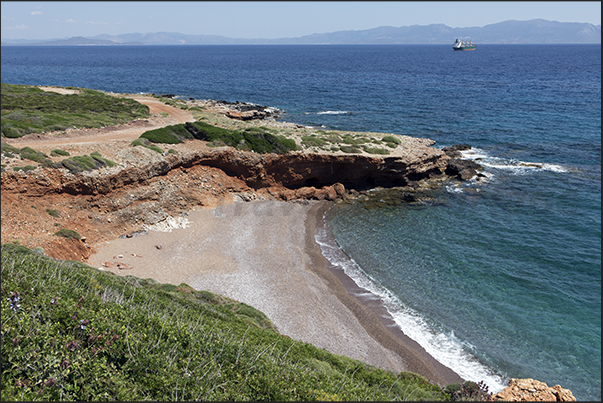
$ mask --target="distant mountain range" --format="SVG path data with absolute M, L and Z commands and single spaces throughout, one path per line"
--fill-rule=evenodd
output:
M 104 34 L 91 37 L 77 37 L 47 40 L 2 39 L 1 46 L 83 46 L 148 45 L 241 45 L 266 44 L 452 44 L 456 38 L 472 41 L 479 44 L 601 44 L 601 26 L 588 23 L 570 23 L 535 19 L 526 21 L 510 20 L 481 27 L 452 28 L 443 24 L 417 25 L 398 27 L 385 26 L 366 30 L 339 31 L 330 33 L 316 34 L 293 38 L 267 39 L 246 39 L 212 35 L 188 35 L 179 33 L 159 32 L 142 34 L 134 33 L 115 35 Z

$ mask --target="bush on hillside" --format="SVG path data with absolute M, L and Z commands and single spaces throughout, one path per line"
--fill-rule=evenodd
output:
M 225 129 L 208 124 L 204 122 L 197 121 L 183 124 L 168 126 L 164 128 L 150 131 L 143 133 L 140 137 L 155 143 L 163 143 L 174 144 L 179 143 L 187 139 L 194 139 L 206 141 L 215 146 L 230 146 L 238 149 L 254 151 L 260 153 L 284 153 L 297 148 L 294 140 L 272 134 L 267 128 L 248 128 L 242 131 L 231 130 Z

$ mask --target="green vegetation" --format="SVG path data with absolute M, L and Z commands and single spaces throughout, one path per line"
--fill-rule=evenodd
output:
M 1 129 L 2 137 L 17 138 L 26 134 L 65 130 L 72 127 L 87 128 L 103 127 L 127 122 L 139 118 L 149 117 L 149 107 L 131 99 L 113 97 L 102 92 L 89 89 L 77 89 L 79 93 L 64 95 L 52 92 L 46 92 L 34 86 L 20 85 L 14 85 L 1 83 Z
M 388 143 L 401 144 L 401 140 L 398 138 L 394 136 L 390 135 L 382 137 L 382 141 Z
M 37 168 L 36 166 L 28 165 L 21 167 L 13 167 L 13 170 L 16 171 L 23 171 L 25 172 L 33 170 Z
M 301 137 L 302 146 L 307 148 L 314 147 L 335 152 L 340 151 L 347 153 L 362 153 L 363 151 L 370 154 L 389 155 L 390 151 L 384 148 L 374 146 L 384 144 L 389 147 L 396 148 L 401 142 L 400 138 L 390 135 L 386 135 L 380 140 L 376 138 L 368 136 L 362 133 L 344 133 L 338 134 L 335 132 L 327 132 L 323 130 L 317 130 L 320 135 L 314 134 L 305 135 Z
M 205 291 L 196 291 L 184 284 L 177 286 L 129 276 L 116 276 L 74 261 L 57 261 L 20 245 L 5 244 L 1 246 L 0 306 L 1 310 L 1 401 L 59 400 L 65 401 L 118 400 L 206 400 L 350 400 L 354 401 L 417 400 L 446 400 L 452 396 L 420 376 L 404 372 L 397 375 L 284 336 L 275 331 L 264 314 L 249 306 Z
M 101 154 L 95 151 L 88 155 L 74 156 L 52 164 L 51 167 L 56 168 L 67 168 L 73 173 L 78 173 L 82 171 L 89 171 L 107 166 L 112 167 L 116 165 L 116 163 L 101 156 Z
M 70 239 L 81 239 L 81 235 L 76 231 L 68 229 L 63 228 L 63 229 L 58 230 L 54 235 Z
M 162 154 L 164 152 L 163 149 L 151 144 L 151 142 L 146 138 L 138 138 L 131 142 L 132 147 L 141 146 L 147 148 Z
M 385 149 L 376 147 L 372 147 L 364 146 L 363 149 L 366 152 L 372 154 L 377 154 L 386 155 L 390 154 L 390 151 Z
M 384 141 L 388 147 L 392 148 L 396 148 L 398 144 L 402 143 L 400 142 L 402 141 L 398 138 L 394 136 L 388 135 L 390 136 L 384 136 L 382 139 L 383 143 Z
M 20 155 L 20 149 L 17 148 L 7 143 L 0 143 L 0 150 L 3 156 L 10 158 L 13 158 L 19 155 Z
M 307 147 L 314 147 L 312 146 L 321 147 L 326 145 L 330 143 L 327 139 L 316 136 L 318 135 L 313 134 L 312 135 L 302 136 L 302 145 L 306 146 Z
M 60 215 L 60 211 L 55 209 L 46 209 L 46 212 L 53 217 L 59 217 Z
M 361 153 L 362 151 L 361 149 L 355 146 L 343 145 L 341 147 L 340 145 L 340 150 L 345 153 Z
M 70 154 L 69 152 L 59 149 L 55 149 L 51 151 L 50 155 L 53 156 L 57 157 L 60 156 L 69 156 Z
M 231 146 L 238 149 L 254 151 L 260 153 L 284 153 L 297 148 L 294 140 L 273 134 L 269 129 L 262 127 L 253 127 L 242 130 L 233 130 L 225 129 L 202 122 L 198 121 L 164 127 L 164 128 L 147 131 L 140 136 L 154 143 L 159 143 L 176 144 L 188 139 L 195 139 L 207 141 L 210 146 Z

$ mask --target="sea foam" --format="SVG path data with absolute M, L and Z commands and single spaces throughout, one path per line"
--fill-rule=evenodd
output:
M 404 333 L 424 348 L 431 356 L 444 365 L 452 369 L 464 379 L 476 382 L 483 381 L 488 387 L 490 393 L 496 393 L 506 387 L 506 378 L 478 360 L 471 352 L 475 347 L 455 337 L 454 332 L 437 329 L 437 325 L 428 323 L 428 320 L 412 309 L 406 306 L 394 295 L 388 290 L 376 282 L 360 267 L 354 259 L 349 257 L 339 246 L 330 232 L 323 217 L 323 225 L 318 228 L 314 238 L 321 248 L 322 253 L 337 270 L 341 270 L 359 286 L 367 292 L 361 295 L 371 294 L 373 299 L 379 299 L 390 314 L 395 322 Z
M 533 173 L 539 171 L 550 171 L 560 173 L 565 173 L 570 172 L 568 168 L 558 164 L 554 164 L 522 161 L 510 158 L 505 158 L 492 156 L 482 149 L 476 148 L 472 148 L 472 149 L 461 151 L 462 159 L 472 160 L 487 168 L 502 170 L 518 175 L 523 175 Z

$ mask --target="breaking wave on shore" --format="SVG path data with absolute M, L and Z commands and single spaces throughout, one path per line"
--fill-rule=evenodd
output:
M 464 379 L 476 382 L 483 381 L 488 387 L 490 392 L 496 393 L 505 387 L 506 379 L 491 368 L 479 361 L 473 353 L 475 347 L 455 337 L 454 332 L 444 330 L 435 323 L 431 323 L 417 312 L 404 305 L 397 297 L 386 288 L 380 285 L 361 268 L 354 259 L 349 257 L 340 247 L 327 226 L 326 213 L 322 220 L 322 225 L 317 227 L 315 238 L 321 249 L 322 253 L 336 270 L 341 270 L 359 286 L 374 298 L 380 300 L 395 322 L 404 333 L 419 344 L 435 359 L 455 372 Z

